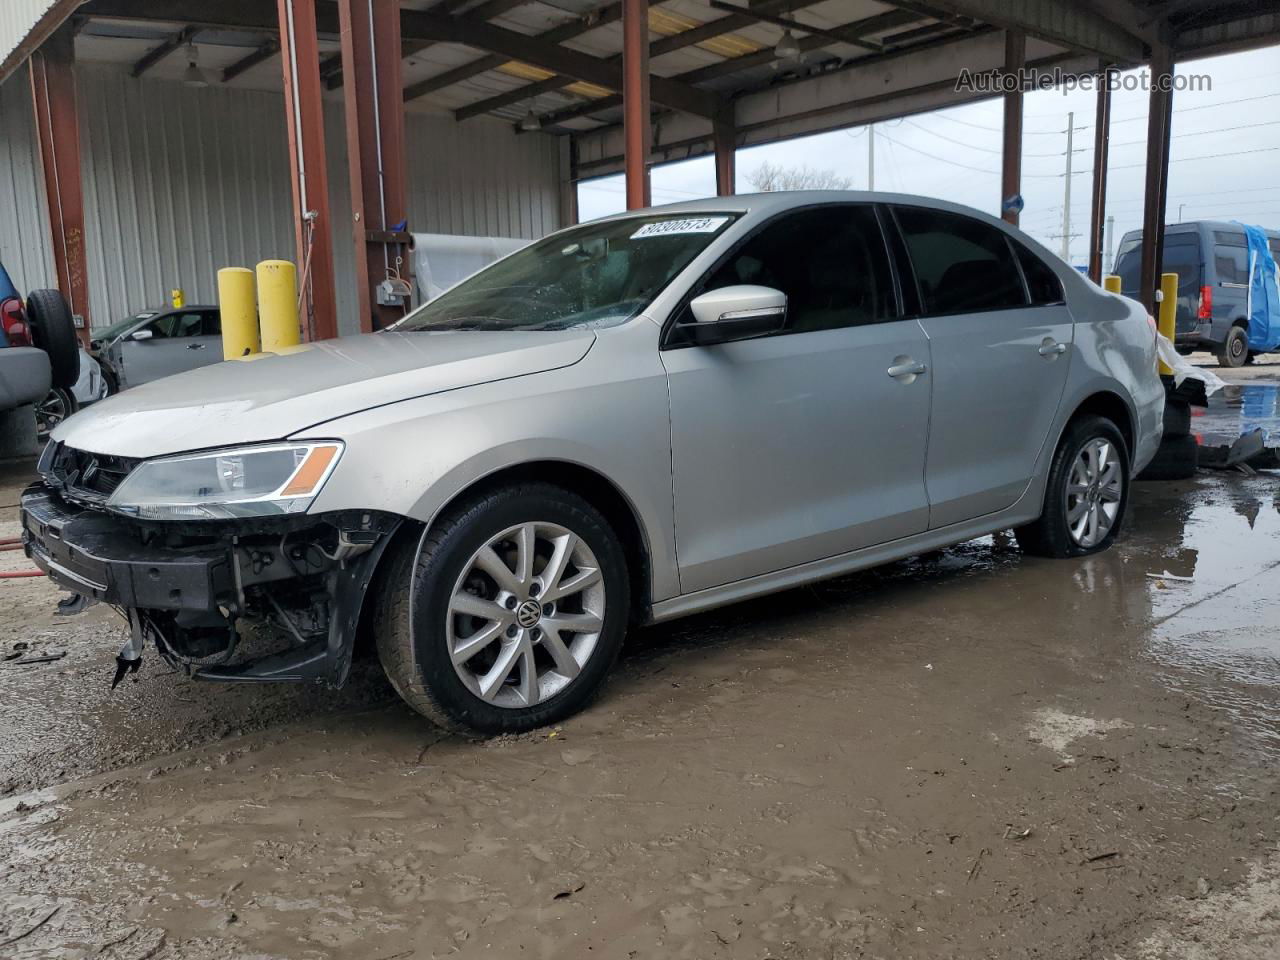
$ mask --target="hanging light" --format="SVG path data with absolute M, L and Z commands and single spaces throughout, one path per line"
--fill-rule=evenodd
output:
M 193 43 L 187 42 L 187 53 L 188 65 L 183 74 L 182 81 L 185 86 L 196 88 L 201 88 L 209 86 L 208 79 L 198 65 L 198 53 Z
M 774 49 L 775 56 L 781 59 L 788 60 L 794 59 L 799 57 L 801 53 L 801 49 L 799 43 L 789 29 L 786 29 Z
M 541 121 L 531 108 L 526 115 L 519 122 L 519 129 L 524 132 L 535 132 L 541 129 L 542 124 Z

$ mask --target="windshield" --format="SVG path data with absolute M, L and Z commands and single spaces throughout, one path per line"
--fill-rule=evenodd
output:
M 585 225 L 547 237 L 490 266 L 418 309 L 392 328 L 398 331 L 443 330 L 556 330 L 617 325 L 638 314 L 703 249 L 736 218 L 733 214 L 683 215 L 670 214 L 633 217 Z

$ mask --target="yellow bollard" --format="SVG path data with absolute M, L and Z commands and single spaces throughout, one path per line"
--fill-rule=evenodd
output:
M 257 353 L 260 349 L 253 271 L 242 267 L 227 267 L 217 271 L 218 293 L 224 361 Z
M 1175 340 L 1175 332 L 1177 297 L 1179 278 L 1177 273 L 1162 273 L 1160 281 L 1160 289 L 1161 299 L 1158 305 L 1158 319 L 1157 328 L 1160 334 L 1167 338 L 1172 344 Z M 1161 361 L 1159 365 L 1159 373 L 1163 376 L 1172 376 L 1173 370 Z
M 277 352 L 281 349 L 299 345 L 301 339 L 298 315 L 298 292 L 296 267 L 292 262 L 281 260 L 267 260 L 257 264 L 257 280 L 262 348 L 264 352 Z
M 1121 278 L 1117 275 L 1108 275 L 1103 278 L 1103 286 L 1106 291 L 1117 294 L 1121 293 Z

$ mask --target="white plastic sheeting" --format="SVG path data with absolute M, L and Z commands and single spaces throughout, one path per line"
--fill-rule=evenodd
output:
M 1192 365 L 1186 357 L 1178 353 L 1172 342 L 1163 335 L 1156 333 L 1158 358 L 1172 370 L 1175 386 L 1180 386 L 1187 378 L 1203 381 L 1206 395 L 1211 395 L 1225 386 L 1225 382 L 1209 369 Z
M 413 262 L 417 303 L 428 302 L 482 268 L 529 243 L 528 239 L 502 237 L 478 237 L 442 234 L 414 233 Z

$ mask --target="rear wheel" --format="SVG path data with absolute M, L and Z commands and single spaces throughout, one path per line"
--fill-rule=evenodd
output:
M 456 508 L 434 523 L 419 544 L 408 540 L 386 559 L 390 565 L 374 626 L 380 659 L 392 684 L 411 707 L 443 727 L 491 734 L 524 731 L 561 720 L 583 708 L 600 688 L 620 649 L 629 618 L 629 589 L 622 547 L 604 519 L 588 502 L 566 490 L 543 483 L 507 487 Z
M 1024 551 L 1034 555 L 1061 558 L 1087 555 L 1107 549 L 1117 536 L 1126 507 L 1129 482 L 1129 455 L 1123 437 L 1113 422 L 1103 417 L 1090 415 L 1078 418 L 1070 424 L 1056 451 L 1050 470 L 1042 515 L 1033 523 L 1015 530 L 1017 540 Z
M 1246 362 L 1249 353 L 1247 332 L 1242 326 L 1232 326 L 1228 332 L 1226 339 L 1220 348 L 1217 354 L 1219 366 L 1226 368 L 1238 368 Z
M 49 356 L 53 387 L 71 389 L 79 379 L 79 345 L 70 309 L 65 299 L 58 290 L 33 290 L 26 302 L 26 317 L 30 327 L 33 345 L 43 350 Z

